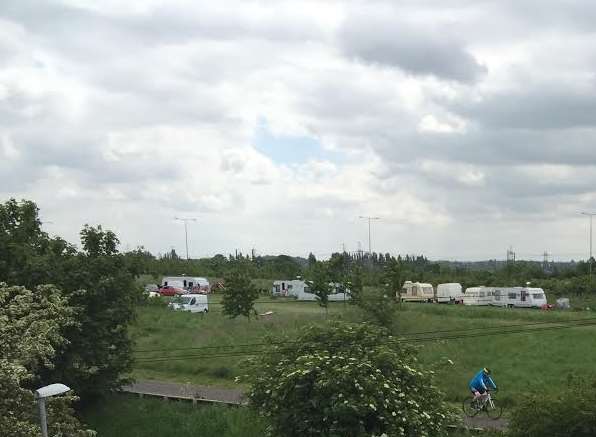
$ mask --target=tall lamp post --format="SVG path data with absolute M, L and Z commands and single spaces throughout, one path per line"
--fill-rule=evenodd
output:
M 71 390 L 70 388 L 63 384 L 58 383 L 45 386 L 40 388 L 35 391 L 35 396 L 38 402 L 39 411 L 42 437 L 48 437 L 47 423 L 45 403 L 46 398 L 47 398 L 63 394 Z
M 175 221 L 176 220 L 184 222 L 185 233 L 186 251 L 186 255 L 187 261 L 189 260 L 188 243 L 188 236 L 187 225 L 189 221 L 197 222 L 196 221 L 198 220 L 195 218 L 183 218 L 175 217 Z
M 372 253 L 371 248 L 371 221 L 374 220 L 380 220 L 380 217 L 363 216 L 359 216 L 360 219 L 364 219 L 368 220 L 368 235 L 369 251 L 369 255 L 373 254 Z
M 589 261 L 588 259 L 589 267 L 589 274 L 590 288 L 591 290 L 592 282 L 592 220 L 595 215 L 596 217 L 596 213 L 590 212 L 580 212 L 580 214 L 584 215 L 589 217 L 589 224 L 590 222 L 589 229 Z

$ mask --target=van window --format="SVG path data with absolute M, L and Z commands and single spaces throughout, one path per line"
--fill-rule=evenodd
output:
M 191 302 L 190 300 L 190 305 L 195 305 L 196 303 L 196 298 L 192 298 Z

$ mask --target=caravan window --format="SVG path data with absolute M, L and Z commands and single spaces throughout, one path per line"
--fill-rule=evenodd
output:
M 509 299 L 515 299 L 517 298 L 517 294 L 515 293 L 509 293 L 508 296 Z
M 540 293 L 535 293 L 537 294 L 532 294 L 532 297 L 535 299 L 544 299 L 544 294 Z
M 401 293 L 403 294 L 407 294 L 407 288 L 403 287 L 405 288 L 402 288 Z
M 485 297 L 485 293 L 486 292 L 483 291 L 479 292 L 479 297 Z

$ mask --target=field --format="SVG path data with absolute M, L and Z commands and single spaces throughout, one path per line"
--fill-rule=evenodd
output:
M 218 296 L 210 296 L 210 313 L 205 316 L 175 312 L 159 306 L 146 306 L 139 308 L 137 322 L 131 333 L 136 342 L 137 360 L 133 376 L 139 379 L 153 379 L 223 386 L 235 386 L 234 377 L 241 373 L 243 356 L 206 358 L 204 350 L 197 352 L 187 348 L 248 345 L 263 342 L 263 336 L 285 334 L 291 336 L 303 325 L 337 319 L 360 321 L 362 316 L 353 306 L 340 303 L 331 304 L 328 316 L 315 302 L 299 302 L 263 297 L 257 306 L 258 312 L 273 311 L 271 318 L 247 320 L 243 318 L 231 320 L 221 315 Z M 484 366 L 493 367 L 495 380 L 500 387 L 499 397 L 509 403 L 519 401 L 523 393 L 549 391 L 555 392 L 567 382 L 568 375 L 596 376 L 592 363 L 596 358 L 596 350 L 593 346 L 596 327 L 578 327 L 531 333 L 483 336 L 435 341 L 415 342 L 421 362 L 435 370 L 439 387 L 446 393 L 448 399 L 455 402 L 466 396 L 467 382 L 474 373 Z M 489 308 L 423 304 L 404 304 L 398 316 L 398 329 L 400 334 L 430 331 L 456 331 L 453 336 L 457 337 L 458 331 L 464 330 L 543 322 L 562 322 L 585 318 L 596 317 L 592 311 L 559 311 L 545 312 L 537 310 Z

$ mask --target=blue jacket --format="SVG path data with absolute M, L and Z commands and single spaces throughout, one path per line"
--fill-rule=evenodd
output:
M 469 384 L 470 389 L 474 390 L 486 390 L 489 388 L 496 389 L 496 385 L 489 375 L 484 374 L 484 370 L 480 370 L 472 379 Z

